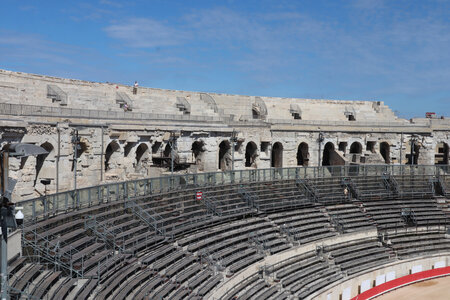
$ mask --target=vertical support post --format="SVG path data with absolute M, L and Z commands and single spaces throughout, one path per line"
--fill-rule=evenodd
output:
M 403 132 L 401 132 L 400 148 L 400 155 L 399 164 L 402 165 L 403 158 L 402 155 L 403 137 Z
M 2 202 L 1 207 L 0 221 L 2 226 L 2 228 L 7 225 L 2 223 L 7 221 L 3 219 L 7 214 L 4 213 L 7 209 L 5 205 L 8 199 L 4 198 L 7 189 L 8 183 L 8 153 L 3 151 L 0 154 L 0 170 L 1 174 L 0 175 L 1 187 L 0 189 Z M 8 300 L 8 290 L 7 257 L 7 246 L 6 237 L 4 236 L 5 232 L 3 232 L 1 238 L 1 278 L 2 300 Z
M 322 132 L 319 132 L 319 137 L 318 139 L 319 145 L 318 162 L 317 166 L 320 167 L 321 165 L 321 153 L 322 151 L 321 146 L 324 139 L 323 134 Z
M 77 153 L 78 143 L 78 130 L 75 130 L 74 133 L 73 139 L 72 139 L 74 150 L 74 158 L 73 156 L 74 164 L 74 190 L 76 194 L 77 192 L 77 159 L 78 151 Z
M 173 177 L 174 161 L 174 151 L 173 147 L 174 145 L 173 141 L 174 137 L 174 133 L 172 132 L 171 131 L 171 136 L 169 140 L 169 144 L 171 148 L 171 174 Z
M 57 147 L 58 145 L 56 160 L 56 193 L 59 193 L 59 169 L 60 151 L 61 142 L 60 135 L 60 129 L 58 126 L 57 131 Z
M 105 127 L 101 126 L 101 158 L 100 175 L 100 182 L 103 182 L 103 177 L 104 159 L 104 128 Z
M 8 298 L 8 288 L 7 267 L 7 244 L 4 237 L 2 235 L 1 240 L 1 282 L 2 296 L 2 300 L 7 300 Z

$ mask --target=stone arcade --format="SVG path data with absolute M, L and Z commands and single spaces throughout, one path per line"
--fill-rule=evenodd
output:
M 113 181 L 119 181 L 170 174 L 172 167 L 175 173 L 199 172 L 238 169 L 301 166 L 364 164 L 449 164 L 450 119 L 400 119 L 382 102 L 323 100 L 245 96 L 144 88 L 139 87 L 135 95 L 131 86 L 66 79 L 0 70 L 1 147 L 11 142 L 32 143 L 47 149 L 48 154 L 24 159 L 10 158 L 10 175 L 18 180 L 13 196 L 16 201 L 51 193 Z

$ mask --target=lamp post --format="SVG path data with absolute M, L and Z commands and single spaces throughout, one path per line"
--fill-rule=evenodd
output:
M 0 213 L 0 219 L 2 236 L 1 241 L 1 289 L 2 291 L 1 296 L 2 300 L 6 300 L 9 299 L 8 290 L 7 255 L 7 248 L 8 228 L 15 230 L 17 228 L 17 223 L 22 224 L 23 220 L 23 213 L 19 210 L 14 216 L 14 203 L 10 201 L 11 195 L 15 185 L 16 181 L 9 178 L 8 174 L 9 166 L 9 156 L 22 157 L 39 155 L 49 153 L 44 149 L 36 145 L 16 143 L 18 144 L 7 144 L 1 152 L 0 150 L 0 190 L 1 194 Z
M 321 164 L 321 147 L 322 143 L 324 140 L 324 136 L 322 132 L 319 132 L 319 136 L 318 141 L 319 145 L 318 162 L 318 166 L 322 165 Z

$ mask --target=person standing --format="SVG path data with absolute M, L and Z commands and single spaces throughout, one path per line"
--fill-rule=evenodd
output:
M 133 94 L 136 95 L 137 94 L 137 90 L 138 86 L 139 86 L 137 81 L 135 81 L 133 89 Z

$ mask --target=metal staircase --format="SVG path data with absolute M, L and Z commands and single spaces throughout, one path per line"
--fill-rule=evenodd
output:
M 47 98 L 53 99 L 52 100 L 52 102 L 60 102 L 60 105 L 63 106 L 67 106 L 68 103 L 67 98 L 68 100 L 67 93 L 66 93 L 59 87 L 55 85 L 48 84 L 47 87 Z
M 296 182 L 298 188 L 302 189 L 305 194 L 307 197 L 309 199 L 315 203 L 316 203 L 320 200 L 319 199 L 317 195 L 317 191 L 314 185 L 309 180 L 305 179 L 297 179 Z
M 125 104 L 128 106 L 128 110 L 132 110 L 132 99 L 124 92 L 116 92 L 116 103 L 120 105 L 120 109 L 121 107 L 122 109 Z
M 158 214 L 157 212 L 150 208 L 146 210 L 150 210 L 152 214 L 148 213 L 147 211 L 142 209 L 136 202 L 132 201 L 129 201 L 125 202 L 125 209 L 130 209 L 135 216 L 136 216 L 150 227 L 153 228 L 158 233 L 162 235 L 167 237 L 165 228 L 163 226 L 163 217 Z
M 393 195 L 398 195 L 400 194 L 399 187 L 398 183 L 395 178 L 388 173 L 384 173 L 382 176 L 384 186 L 389 192 L 395 194 Z
M 203 193 L 202 201 L 206 208 L 208 213 L 214 215 L 221 217 L 222 216 L 222 212 L 217 209 L 217 204 L 219 201 L 218 199 L 213 196 L 207 196 L 204 194 Z
M 125 252 L 124 242 L 124 238 L 117 239 L 117 234 L 120 233 L 120 230 L 112 230 L 97 220 L 96 216 L 88 216 L 85 220 L 84 224 L 86 230 L 90 230 L 98 237 L 104 241 L 107 246 L 120 252 L 123 253 Z
M 24 255 L 32 257 L 33 256 L 46 261 L 54 265 L 56 269 L 65 271 L 69 276 L 81 278 L 84 274 L 84 257 L 78 254 L 81 252 L 71 246 L 63 245 L 56 241 L 52 241 L 48 238 L 37 233 L 37 229 L 33 229 L 35 230 L 25 233 L 22 232 L 22 247 L 24 250 Z M 80 256 L 81 260 L 77 262 L 72 258 L 75 256 Z M 65 250 L 63 253 L 61 250 L 64 246 Z
M 416 226 L 417 224 L 417 219 L 414 210 L 413 210 L 409 208 L 403 208 L 401 212 L 401 216 L 405 223 L 410 226 Z
M 246 204 L 252 208 L 255 208 L 259 210 L 257 203 L 258 203 L 259 197 L 255 193 L 248 190 L 241 186 L 238 189 L 238 194 L 248 203 Z
M 353 197 L 355 199 L 359 199 L 361 194 L 358 188 L 352 179 L 348 177 L 344 177 L 341 182 L 342 186 L 346 187 Z

